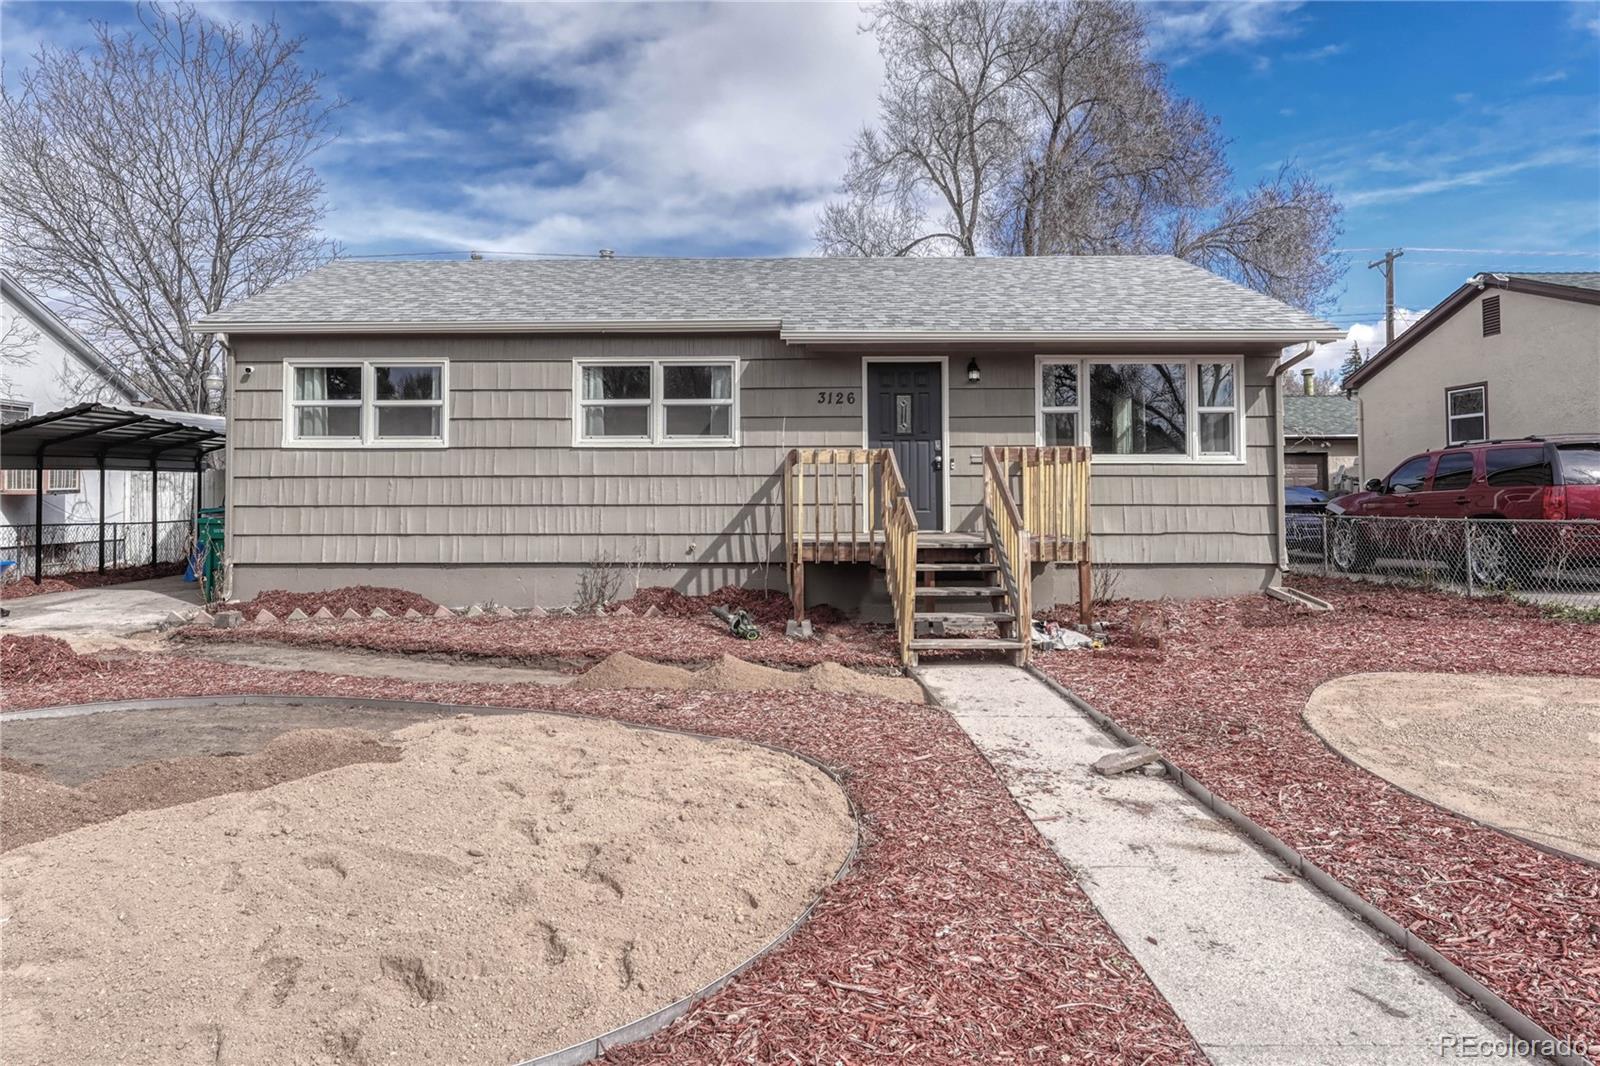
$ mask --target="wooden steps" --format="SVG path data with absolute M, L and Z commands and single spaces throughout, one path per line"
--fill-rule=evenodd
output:
M 917 572 L 950 572 L 991 573 L 1000 571 L 998 564 L 985 562 L 918 562 L 916 568 Z
M 995 651 L 1018 652 L 1024 648 L 1023 641 L 1004 638 L 914 638 L 910 643 L 911 651 L 951 650 L 956 651 Z
M 915 590 L 914 596 L 919 599 L 995 598 L 1005 596 L 1006 592 L 1003 586 L 918 586 Z
M 974 611 L 924 612 L 916 615 L 917 621 L 933 621 L 965 623 L 973 623 L 1007 621 L 1015 620 L 1015 612 L 1008 610 L 998 610 L 994 611 Z

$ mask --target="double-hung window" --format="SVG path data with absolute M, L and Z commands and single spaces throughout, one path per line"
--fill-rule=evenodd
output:
M 1447 423 L 1447 445 L 1451 446 L 1484 440 L 1488 438 L 1487 423 L 1486 386 L 1482 384 L 1446 389 Z
M 738 361 L 689 357 L 674 358 L 576 362 L 576 395 L 575 442 L 581 446 L 731 446 L 737 443 L 738 411 Z
M 1038 440 L 1043 446 L 1089 445 L 1096 460 L 1132 462 L 1243 462 L 1241 364 L 1238 359 L 1198 358 L 1134 359 L 1130 358 L 1076 359 L 1041 357 L 1037 362 Z
M 447 443 L 447 365 L 442 359 L 403 359 L 295 361 L 286 364 L 285 443 L 305 447 L 440 447 Z

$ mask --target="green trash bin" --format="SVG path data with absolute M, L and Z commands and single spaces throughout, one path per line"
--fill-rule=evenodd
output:
M 209 604 L 215 601 L 217 578 L 221 571 L 221 560 L 225 545 L 225 509 L 220 507 L 202 509 L 198 512 L 197 525 L 197 542 L 204 550 L 204 561 L 201 579 L 205 602 Z

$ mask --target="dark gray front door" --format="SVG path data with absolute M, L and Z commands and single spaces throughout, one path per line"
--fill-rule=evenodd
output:
M 868 444 L 874 448 L 892 448 L 906 483 L 920 530 L 942 530 L 943 509 L 944 457 L 941 364 L 936 362 L 872 362 L 868 364 Z

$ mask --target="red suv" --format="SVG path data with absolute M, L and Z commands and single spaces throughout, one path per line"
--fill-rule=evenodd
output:
M 1340 497 L 1326 505 L 1332 521 L 1330 553 L 1335 566 L 1344 571 L 1363 571 L 1380 557 L 1463 558 L 1461 528 L 1453 523 L 1360 522 L 1362 518 L 1444 518 L 1576 520 L 1597 521 L 1593 532 L 1579 526 L 1538 527 L 1516 522 L 1474 524 L 1471 576 L 1486 584 L 1497 584 L 1507 576 L 1514 562 L 1537 569 L 1559 558 L 1600 559 L 1600 434 L 1539 437 L 1484 442 L 1428 452 L 1408 458 L 1382 479 L 1369 479 L 1363 491 Z

